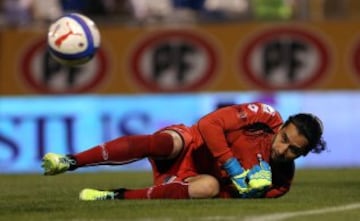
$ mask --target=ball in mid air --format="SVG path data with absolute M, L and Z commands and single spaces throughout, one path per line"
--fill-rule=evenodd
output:
M 96 24 L 88 17 L 84 15 L 77 13 L 71 13 L 63 16 L 57 19 L 50 25 L 47 38 L 48 48 L 51 55 L 55 60 L 64 65 L 69 66 L 74 66 L 84 64 L 91 60 L 95 56 L 96 52 L 100 45 L 100 33 Z

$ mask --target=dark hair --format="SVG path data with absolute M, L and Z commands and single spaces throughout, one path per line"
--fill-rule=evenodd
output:
M 285 121 L 284 126 L 288 125 L 289 123 L 293 123 L 296 127 L 301 135 L 306 136 L 304 137 L 308 140 L 308 144 L 305 148 L 306 150 L 303 154 L 305 157 L 310 151 L 314 153 L 319 153 L 326 149 L 326 143 L 323 138 L 322 136 L 323 132 L 323 124 L 321 120 L 316 116 L 312 114 L 306 113 L 300 113 L 291 116 Z

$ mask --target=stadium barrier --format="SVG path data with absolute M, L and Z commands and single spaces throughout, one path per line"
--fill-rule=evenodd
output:
M 358 126 L 360 122 L 360 115 L 354 112 L 360 110 L 360 92 L 339 91 L 337 92 L 282 92 L 270 94 L 253 92 L 241 93 L 206 93 L 194 94 L 102 96 L 98 95 L 66 96 L 0 97 L 0 173 L 41 172 L 40 159 L 46 152 L 69 153 L 78 152 L 122 135 L 151 133 L 158 129 L 170 124 L 183 123 L 190 125 L 197 121 L 202 115 L 225 105 L 255 101 L 262 101 L 272 105 L 281 113 L 285 120 L 291 114 L 302 112 L 310 112 L 316 114 L 324 121 L 325 129 L 324 136 L 331 151 L 319 155 L 311 154 L 307 157 L 298 159 L 296 164 L 300 167 L 360 167 L 360 159 L 354 155 L 360 145 L 360 139 L 355 139 L 358 135 Z M 150 168 L 146 160 L 126 166 L 112 167 L 101 167 L 96 169 L 117 170 L 146 170 Z
M 0 32 L 0 94 L 7 95 L 95 93 L 101 94 L 155 92 L 183 92 L 206 91 L 210 92 L 260 90 L 300 90 L 304 89 L 341 90 L 358 90 L 360 86 L 360 33 L 356 31 L 359 25 L 356 21 L 326 21 L 322 22 L 270 22 L 266 23 L 252 22 L 221 24 L 201 24 L 194 26 L 158 27 L 100 26 L 102 41 L 101 48 L 91 63 L 75 68 L 70 68 L 58 65 L 50 57 L 46 49 L 46 29 L 5 29 Z

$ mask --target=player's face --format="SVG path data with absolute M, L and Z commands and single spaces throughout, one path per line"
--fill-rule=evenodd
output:
M 291 123 L 286 126 L 287 127 L 282 127 L 280 131 L 278 132 L 274 138 L 272 145 L 271 155 L 271 159 L 275 161 L 290 161 L 295 159 L 303 154 L 308 143 L 308 140 L 302 135 L 300 135 L 295 125 Z

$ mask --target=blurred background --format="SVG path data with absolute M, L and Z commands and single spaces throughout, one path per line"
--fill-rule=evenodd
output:
M 329 151 L 297 160 L 299 168 L 337 168 L 360 167 L 360 160 L 356 154 L 360 144 L 358 128 L 360 121 L 360 1 L 356 0 L 156 0 L 149 1 L 143 0 L 0 0 L 0 173 L 40 172 L 40 160 L 45 152 L 75 153 L 122 135 L 151 133 L 168 124 L 183 123 L 190 125 L 203 115 L 217 108 L 236 103 L 260 101 L 273 105 L 285 118 L 292 114 L 300 112 L 310 112 L 319 116 L 324 122 Z M 95 21 L 101 32 L 101 47 L 93 60 L 85 65 L 71 68 L 63 66 L 52 60 L 47 51 L 46 38 L 49 24 L 60 16 L 70 12 L 83 13 Z M 150 168 L 145 160 L 131 165 L 120 167 L 100 167 L 107 170 L 146 170 Z

